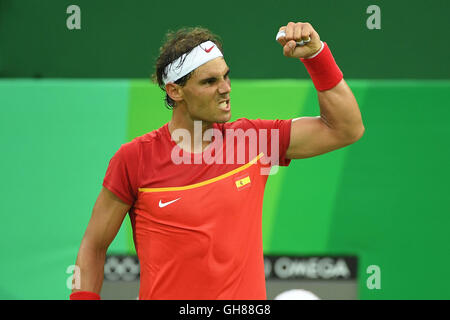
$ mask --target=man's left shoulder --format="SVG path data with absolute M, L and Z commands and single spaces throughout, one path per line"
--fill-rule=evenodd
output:
M 255 123 L 255 120 L 253 120 L 246 118 L 240 118 L 236 120 L 231 122 L 227 122 L 222 124 L 219 124 L 220 127 L 221 125 L 223 129 L 240 129 L 253 128 L 257 127 Z
M 286 120 L 274 119 L 262 119 L 258 118 L 256 119 L 240 118 L 232 122 L 228 122 L 223 124 L 223 129 L 247 129 L 252 128 L 257 129 L 261 129 L 280 128 L 285 125 L 290 124 L 291 119 Z

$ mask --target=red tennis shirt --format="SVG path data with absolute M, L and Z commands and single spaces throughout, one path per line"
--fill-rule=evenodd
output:
M 110 161 L 104 180 L 103 186 L 132 206 L 129 213 L 132 224 L 134 241 L 141 268 L 139 299 L 170 299 L 203 300 L 207 299 L 234 300 L 266 299 L 265 279 L 262 244 L 262 213 L 263 195 L 269 169 L 274 165 L 288 166 L 290 160 L 285 158 L 290 139 L 291 120 L 250 120 L 242 118 L 230 123 L 214 124 L 214 141 L 200 154 L 183 152 L 172 139 L 167 124 L 157 130 L 148 133 L 122 145 Z

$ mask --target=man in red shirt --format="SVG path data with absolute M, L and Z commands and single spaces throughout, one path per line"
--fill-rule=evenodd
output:
M 160 51 L 154 79 L 166 93 L 166 105 L 173 110 L 171 120 L 162 127 L 123 145 L 111 160 L 77 257 L 81 287 L 73 291 L 70 299 L 99 299 L 103 278 L 103 268 L 106 252 L 127 213 L 132 221 L 134 241 L 141 267 L 140 299 L 266 299 L 262 244 L 261 218 L 264 188 L 270 169 L 277 165 L 287 166 L 291 160 L 316 156 L 354 143 L 362 136 L 364 129 L 358 105 L 334 60 L 328 47 L 309 23 L 289 23 L 281 28 L 276 40 L 282 45 L 284 56 L 300 59 L 307 69 L 318 92 L 321 117 L 306 117 L 289 120 L 259 120 L 239 119 L 231 123 L 229 68 L 224 60 L 220 41 L 210 31 L 200 28 L 184 29 L 170 35 Z

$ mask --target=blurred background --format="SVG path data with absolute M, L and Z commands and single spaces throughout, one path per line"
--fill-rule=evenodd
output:
M 150 81 L 154 63 L 167 31 L 186 26 L 203 26 L 221 36 L 232 83 L 232 120 L 239 118 L 285 119 L 319 115 L 317 94 L 304 67 L 300 62 L 284 57 L 275 36 L 279 28 L 289 22 L 310 22 L 328 45 L 359 103 L 366 129 L 364 137 L 353 145 L 318 157 L 294 161 L 269 178 L 265 194 L 263 217 L 263 236 L 268 296 L 269 300 L 288 289 L 307 289 L 322 299 L 450 299 L 450 281 L 447 275 L 450 261 L 450 142 L 450 47 L 448 40 L 450 2 L 446 0 L 411 0 L 379 1 L 354 0 L 280 1 L 177 1 L 0 0 L 0 132 L 1 142 L 0 299 L 67 299 L 77 252 L 110 159 L 123 143 L 160 127 L 170 120 L 171 112 L 164 107 L 162 91 Z M 139 265 L 135 255 L 130 224 L 127 218 L 109 250 L 102 296 L 109 299 L 134 299 L 138 294 Z

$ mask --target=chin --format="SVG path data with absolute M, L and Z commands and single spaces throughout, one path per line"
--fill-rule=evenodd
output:
M 226 116 L 222 117 L 221 117 L 215 122 L 218 123 L 225 123 L 229 121 L 230 121 L 231 117 L 231 112 L 229 112 Z

